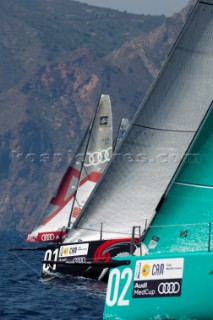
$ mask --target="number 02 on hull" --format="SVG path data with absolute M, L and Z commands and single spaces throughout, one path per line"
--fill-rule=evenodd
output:
M 164 319 L 189 320 L 213 320 L 212 290 L 213 286 L 213 252 L 204 252 L 202 253 L 188 253 L 168 255 L 156 256 L 137 257 L 131 256 L 127 258 L 130 260 L 130 265 L 115 268 L 110 271 L 103 319 L 136 320 Z M 124 258 L 117 258 L 115 260 L 124 260 Z

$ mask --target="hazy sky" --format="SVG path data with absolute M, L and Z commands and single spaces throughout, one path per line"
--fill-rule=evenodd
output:
M 111 8 L 113 9 L 117 9 L 122 11 L 126 10 L 128 12 L 132 13 L 158 15 L 163 14 L 169 16 L 176 12 L 178 12 L 190 1 L 188 0 L 76 0 L 78 1 L 92 5 Z

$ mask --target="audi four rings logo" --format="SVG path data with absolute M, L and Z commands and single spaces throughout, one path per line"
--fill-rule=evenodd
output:
M 93 153 L 87 152 L 85 161 L 84 165 L 88 167 L 94 165 L 102 164 L 107 162 L 109 161 L 111 157 L 111 152 L 109 151 L 113 148 L 109 147 L 111 148 L 100 150 L 102 151 L 91 152 Z
M 44 234 L 41 236 L 41 240 L 44 241 L 50 241 L 54 240 L 55 237 L 54 234 Z
M 166 282 L 164 283 L 160 283 L 158 287 L 158 290 L 159 294 L 163 295 L 164 294 L 177 294 L 180 290 L 180 284 L 177 282 Z

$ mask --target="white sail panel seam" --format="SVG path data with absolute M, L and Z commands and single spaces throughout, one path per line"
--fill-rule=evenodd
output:
M 196 131 L 192 130 L 182 130 L 176 129 L 178 130 L 173 129 L 157 128 L 146 126 L 138 124 L 133 124 L 133 126 L 136 126 L 141 127 L 147 129 L 160 131 L 175 132 L 192 133 L 196 133 Z

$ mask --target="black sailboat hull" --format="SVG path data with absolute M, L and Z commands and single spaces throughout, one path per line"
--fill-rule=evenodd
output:
M 128 256 L 130 252 L 134 252 L 139 244 L 138 238 L 133 241 L 129 237 L 124 239 L 117 239 L 72 243 L 65 243 L 58 246 L 57 248 L 49 249 L 45 252 L 42 275 L 44 277 L 52 276 L 53 273 L 58 273 L 67 275 L 71 275 L 75 277 L 80 276 L 93 279 L 97 279 L 107 281 L 108 275 L 108 269 L 111 263 L 112 265 L 111 258 L 114 257 L 124 255 Z

